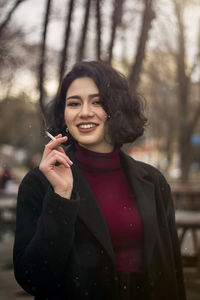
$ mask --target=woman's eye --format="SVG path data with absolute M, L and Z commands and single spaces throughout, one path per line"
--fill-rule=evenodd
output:
M 79 105 L 79 103 L 77 102 L 70 102 L 68 103 L 67 101 L 67 106 L 75 107 Z
M 96 100 L 92 102 L 94 103 L 92 104 L 98 105 L 102 105 L 101 101 L 100 100 Z

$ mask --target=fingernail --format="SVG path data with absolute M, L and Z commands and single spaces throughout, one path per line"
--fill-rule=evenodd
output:
M 73 164 L 73 163 L 70 159 L 69 161 L 72 166 Z

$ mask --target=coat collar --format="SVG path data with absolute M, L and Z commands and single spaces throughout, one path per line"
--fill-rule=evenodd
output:
M 152 176 L 148 167 L 148 172 L 143 163 L 134 160 L 134 159 L 122 152 L 120 152 L 120 156 L 121 162 L 135 197 L 138 207 L 142 221 L 143 227 L 144 253 L 144 266 L 148 266 L 151 262 L 152 257 L 158 229 L 156 209 L 155 190 L 155 186 L 150 179 Z
M 134 194 L 137 202 L 139 211 L 142 219 L 144 234 L 144 257 L 145 265 L 149 265 L 152 255 L 155 241 L 157 225 L 156 220 L 156 212 L 154 192 L 154 185 L 147 179 L 149 172 L 144 168 L 142 164 L 136 161 L 124 153 L 120 151 L 120 157 L 121 163 Z M 78 166 L 74 157 L 74 151 L 72 147 L 70 147 L 67 152 L 70 158 L 74 163 L 72 167 L 72 170 L 74 178 L 74 187 L 79 193 L 81 201 L 80 202 L 80 207 L 78 215 L 79 217 L 93 234 L 110 257 L 115 266 L 115 258 L 109 233 L 103 214 L 90 187 L 83 174 Z
M 72 169 L 74 180 L 74 189 L 79 192 L 80 198 L 80 202 L 78 216 L 85 224 L 102 246 L 102 251 L 106 251 L 110 257 L 115 266 L 115 259 L 111 241 L 107 225 L 104 218 L 103 214 L 91 189 L 81 170 L 79 168 L 74 155 L 74 151 L 73 147 L 70 147 L 67 152 L 67 154 L 73 162 Z

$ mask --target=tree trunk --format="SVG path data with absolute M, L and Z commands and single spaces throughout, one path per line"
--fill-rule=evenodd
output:
M 123 0 L 115 0 L 114 5 L 112 20 L 111 36 L 108 49 L 108 58 L 107 60 L 109 64 L 111 63 L 113 55 L 113 49 L 115 41 L 116 36 L 116 32 L 117 28 L 121 23 L 123 11 Z
M 68 51 L 68 47 L 71 30 L 71 25 L 72 17 L 74 6 L 74 0 L 70 0 L 68 4 L 67 10 L 66 23 L 64 38 L 63 48 L 61 53 L 60 60 L 59 80 L 59 86 L 60 86 L 65 70 L 67 61 Z
M 44 95 L 44 71 L 46 59 L 46 41 L 47 31 L 49 20 L 51 6 L 52 0 L 47 0 L 46 5 L 46 9 L 44 17 L 43 31 L 42 35 L 41 50 L 39 66 L 39 94 L 40 94 L 39 98 L 40 108 L 43 115 L 45 115 Z
M 181 180 L 183 181 L 187 181 L 189 176 L 189 172 L 191 161 L 191 148 L 190 137 L 186 134 L 182 134 L 180 138 L 179 144 L 180 154 L 180 158 L 181 176 Z
M 101 25 L 102 27 L 101 22 L 101 0 L 96 0 L 96 54 L 97 60 L 101 60 Z
M 178 26 L 178 52 L 176 56 L 177 73 L 178 89 L 179 116 L 179 147 L 180 157 L 181 179 L 185 181 L 188 179 L 190 162 L 190 141 L 189 126 L 190 121 L 189 120 L 188 113 L 190 78 L 186 75 L 185 52 L 185 39 L 183 17 L 184 11 L 184 7 L 182 3 L 178 1 L 174 2 Z
M 90 10 L 91 0 L 87 0 L 87 3 L 85 9 L 84 23 L 83 25 L 81 37 L 79 46 L 78 47 L 77 57 L 77 61 L 81 61 L 83 59 L 85 46 L 86 37 L 88 26 L 89 18 L 89 14 Z
M 27 1 L 25 0 L 17 0 L 14 4 L 10 11 L 8 13 L 5 19 L 0 25 L 0 36 L 3 30 L 6 26 L 10 20 L 13 14 L 17 8 L 22 2 Z
M 152 22 L 155 17 L 155 13 L 153 9 L 153 0 L 144 0 L 144 14 L 143 12 L 141 31 L 140 35 L 136 54 L 135 59 L 135 61 L 132 66 L 131 69 L 129 76 L 129 80 L 130 86 L 132 91 L 135 92 L 138 86 L 140 80 L 140 76 L 142 68 L 142 66 L 145 56 L 146 45 L 147 45 L 149 30 L 150 32 Z

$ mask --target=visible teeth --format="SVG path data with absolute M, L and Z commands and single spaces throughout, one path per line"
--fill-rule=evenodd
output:
M 84 129 L 91 128 L 95 126 L 95 124 L 82 124 L 80 125 L 79 126 L 79 127 Z

